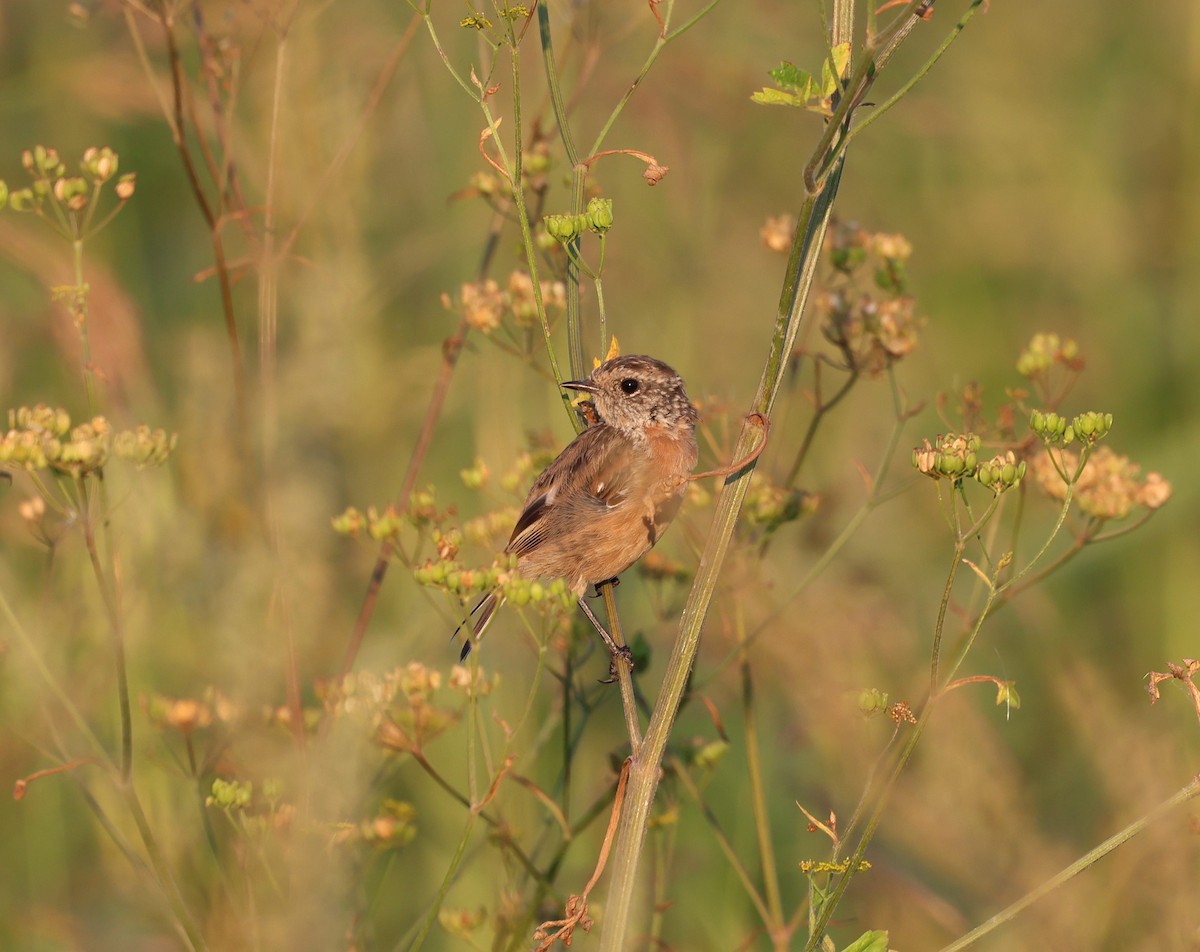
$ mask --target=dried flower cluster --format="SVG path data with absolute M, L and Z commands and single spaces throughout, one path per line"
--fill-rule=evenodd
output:
M 503 288 L 493 279 L 465 283 L 460 286 L 457 305 L 447 294 L 442 294 L 442 304 L 448 310 L 455 310 L 462 314 L 470 327 L 487 335 L 500 328 L 506 317 L 510 317 L 517 328 L 528 328 L 538 323 L 537 302 L 531 277 L 525 270 L 513 270 Z M 539 288 L 542 304 L 547 314 L 547 320 L 552 322 L 566 310 L 566 289 L 562 281 L 542 281 Z
M 85 151 L 79 165 L 80 175 L 68 175 L 66 166 L 55 149 L 39 145 L 22 153 L 22 164 L 32 180 L 30 186 L 10 191 L 6 183 L 0 180 L 0 208 L 9 203 L 15 212 L 33 212 L 71 239 L 79 239 L 103 226 L 134 194 L 136 178 L 133 173 L 122 174 L 117 180 L 114 190 L 118 203 L 106 219 L 95 225 L 94 214 L 104 185 L 117 176 L 119 156 L 109 147 L 91 147 Z
M 1125 456 L 1116 453 L 1107 447 L 1099 447 L 1088 459 L 1075 485 L 1074 498 L 1082 512 L 1098 520 L 1124 519 L 1136 508 L 1153 511 L 1166 504 L 1172 493 L 1171 484 L 1156 472 L 1150 472 L 1144 477 L 1140 477 L 1140 467 Z M 1038 486 L 1049 498 L 1065 500 L 1067 484 L 1048 449 L 1031 459 L 1032 474 Z M 1073 474 L 1079 465 L 1078 455 L 1069 451 L 1061 451 L 1062 470 Z
M 869 232 L 853 224 L 834 222 L 827 233 L 824 251 L 834 271 L 834 277 L 818 295 L 816 304 L 823 336 L 840 351 L 847 368 L 873 377 L 912 352 L 919 342 L 918 330 L 922 322 L 916 315 L 914 298 L 907 292 L 906 263 L 912 252 L 911 244 L 901 235 Z M 771 247 L 781 247 L 787 220 L 776 220 L 772 229 L 764 231 L 764 241 Z
M 112 454 L 141 468 L 163 464 L 175 448 L 178 436 L 142 425 L 132 430 L 114 433 L 106 418 L 99 416 L 73 427 L 67 410 L 38 404 L 32 407 L 23 406 L 8 412 L 8 431 L 0 439 L 0 465 L 33 472 L 46 469 L 76 477 L 83 477 L 101 470 Z

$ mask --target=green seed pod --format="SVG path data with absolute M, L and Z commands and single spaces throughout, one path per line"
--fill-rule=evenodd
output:
M 598 234 L 603 234 L 612 227 L 613 221 L 612 200 L 595 197 L 588 202 L 586 217 L 589 229 Z

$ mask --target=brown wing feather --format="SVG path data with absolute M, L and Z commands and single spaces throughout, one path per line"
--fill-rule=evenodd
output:
M 601 424 L 589 428 L 579 435 L 539 477 L 531 489 L 505 551 L 519 557 L 529 554 L 545 542 L 554 522 L 552 513 L 565 511 L 563 507 L 575 509 L 611 509 L 620 505 L 628 495 L 630 469 L 625 463 L 626 444 L 614 430 Z

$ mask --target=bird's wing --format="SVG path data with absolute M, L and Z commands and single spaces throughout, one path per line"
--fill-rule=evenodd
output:
M 545 541 L 556 521 L 550 516 L 567 508 L 577 510 L 585 519 L 589 511 L 596 515 L 618 507 L 628 498 L 630 487 L 629 444 L 623 436 L 608 426 L 596 425 L 584 430 L 535 481 L 505 551 L 519 557 L 530 553 Z

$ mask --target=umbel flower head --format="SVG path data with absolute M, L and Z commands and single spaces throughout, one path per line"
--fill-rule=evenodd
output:
M 99 416 L 73 427 L 67 410 L 40 404 L 31 407 L 23 406 L 8 412 L 9 430 L 0 437 L 0 466 L 20 467 L 30 472 L 49 469 L 75 476 L 86 476 L 102 468 L 112 454 L 141 468 L 161 465 L 175 448 L 178 436 L 142 425 L 133 430 L 114 432 L 106 418 Z
M 972 433 L 960 434 L 938 435 L 933 445 L 927 438 L 920 447 L 913 449 L 912 464 L 920 472 L 934 479 L 947 478 L 955 480 L 975 475 L 978 465 L 977 454 L 981 445 L 981 438 Z
M 1137 507 L 1152 511 L 1161 507 L 1171 498 L 1172 486 L 1156 471 L 1140 477 L 1140 466 L 1103 445 L 1093 452 L 1075 484 L 1074 499 L 1081 511 L 1097 520 L 1123 519 Z M 1067 485 L 1048 450 L 1034 457 L 1031 462 L 1033 477 L 1039 488 L 1052 499 L 1065 500 Z M 1062 471 L 1074 473 L 1079 464 L 1077 455 L 1069 451 L 1062 451 Z

